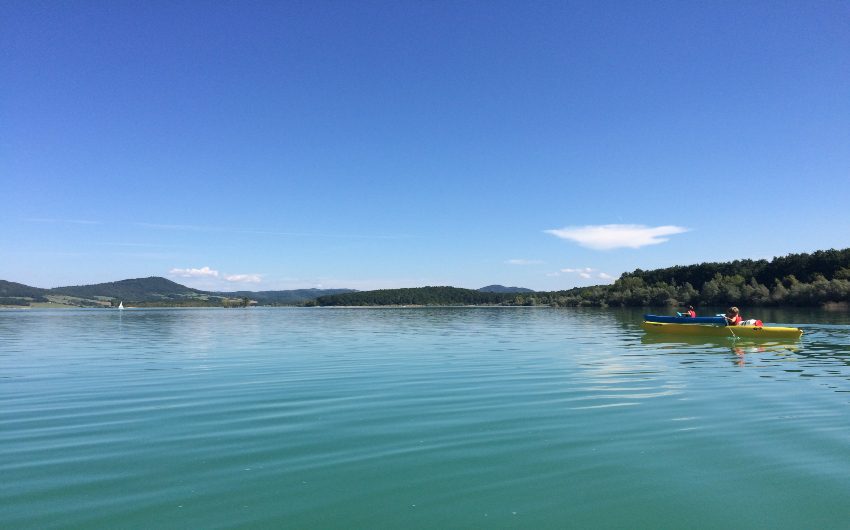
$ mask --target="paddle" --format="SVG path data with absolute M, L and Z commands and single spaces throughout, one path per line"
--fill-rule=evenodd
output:
M 727 325 L 725 326 L 730 332 L 732 334 L 733 340 L 738 340 L 739 338 L 734 332 L 731 325 L 728 325 L 728 319 L 727 321 Z M 723 316 L 725 319 L 725 314 L 716 314 L 716 316 Z
M 733 331 L 731 326 L 726 326 L 729 330 L 733 337 L 733 340 L 737 340 L 740 338 L 735 335 L 734 331 Z

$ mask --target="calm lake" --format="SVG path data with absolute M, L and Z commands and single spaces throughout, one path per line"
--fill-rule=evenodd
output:
M 743 316 L 804 328 L 803 340 L 762 344 L 651 338 L 640 327 L 642 311 L 532 308 L 415 308 L 405 309 L 257 308 L 253 309 L 107 310 L 0 310 L 0 528 L 589 528 L 847 528 L 850 520 L 850 315 L 845 312 L 758 310 Z

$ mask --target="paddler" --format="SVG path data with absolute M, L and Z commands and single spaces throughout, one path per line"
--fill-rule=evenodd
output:
M 694 318 L 696 317 L 696 313 L 694 309 L 694 307 L 689 305 L 687 308 L 687 310 L 686 315 L 692 318 Z
M 728 326 L 735 326 L 739 325 L 742 321 L 738 307 L 733 306 L 728 309 L 725 316 L 726 321 Z

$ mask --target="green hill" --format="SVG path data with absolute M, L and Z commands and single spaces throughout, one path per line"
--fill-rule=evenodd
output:
M 104 298 L 141 302 L 172 300 L 191 298 L 203 298 L 204 292 L 186 287 L 170 280 L 160 277 L 149 277 L 147 278 L 130 279 L 112 282 L 89 285 L 60 287 L 49 290 L 49 294 L 58 295 L 63 295 L 87 299 Z
M 0 297 L 27 297 L 34 298 L 41 297 L 48 291 L 45 289 L 37 288 L 14 282 L 4 280 L 0 280 Z
M 15 306 L 28 306 L 34 302 L 47 302 L 45 295 L 48 290 L 32 287 L 19 283 L 0 280 L 0 305 Z

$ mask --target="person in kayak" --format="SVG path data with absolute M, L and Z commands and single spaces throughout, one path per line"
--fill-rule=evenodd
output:
M 739 309 L 733 306 L 728 309 L 725 317 L 728 326 L 750 326 L 763 327 L 764 325 L 761 320 L 755 319 L 743 320 L 739 313 Z
M 733 306 L 728 309 L 725 316 L 726 321 L 728 326 L 735 326 L 739 325 L 743 320 L 737 307 Z
M 687 306 L 687 311 L 685 312 L 678 312 L 676 313 L 677 317 L 694 318 L 696 317 L 696 314 L 694 310 L 693 306 Z
M 726 313 L 726 326 L 739 326 L 742 320 L 740 312 L 737 307 L 731 306 Z

